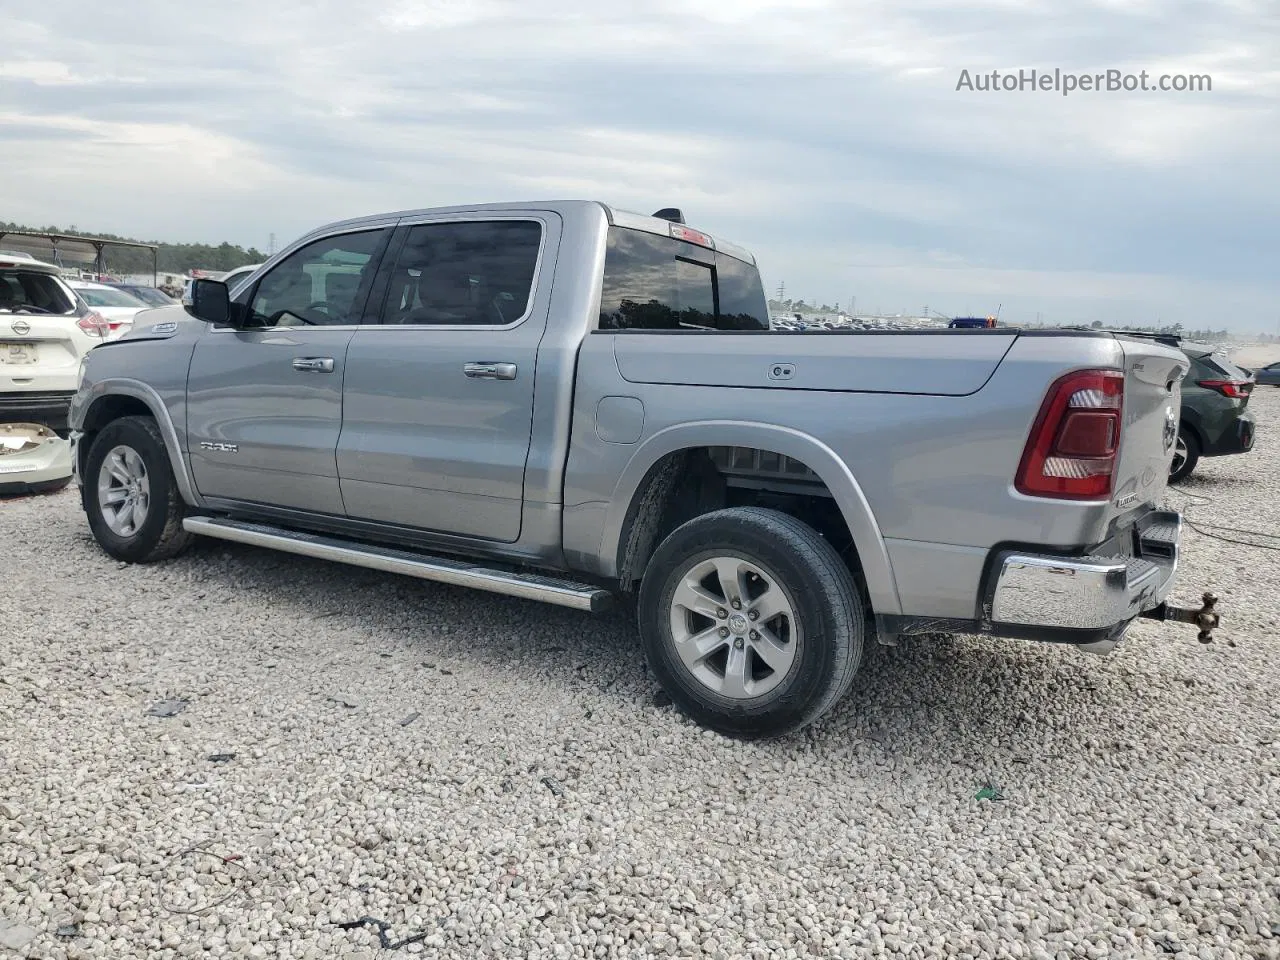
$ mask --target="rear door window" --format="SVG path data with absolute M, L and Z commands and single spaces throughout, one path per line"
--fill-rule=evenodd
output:
M 537 220 L 480 220 L 425 223 L 410 227 L 390 273 L 381 318 L 383 324 L 443 326 L 509 326 L 521 320 L 529 310 L 542 242 L 543 225 Z
M 689 242 L 631 229 L 613 227 L 609 232 L 601 299 L 600 330 L 768 330 L 769 324 L 767 305 L 758 272 L 752 265 Z

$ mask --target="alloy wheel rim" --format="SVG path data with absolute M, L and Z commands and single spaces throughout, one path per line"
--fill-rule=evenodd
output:
M 1187 447 L 1184 439 L 1179 435 L 1176 441 L 1174 455 L 1171 466 L 1171 473 L 1175 473 L 1182 467 L 1186 460 L 1187 456 Z
M 104 521 L 112 532 L 121 537 L 133 537 L 145 522 L 150 508 L 150 493 L 149 476 L 144 461 L 135 449 L 126 445 L 118 445 L 110 450 L 101 464 L 98 475 L 98 500 Z
M 801 640 L 794 602 L 773 573 L 751 560 L 727 555 L 698 560 L 684 571 L 672 595 L 669 614 L 671 633 L 679 660 L 691 676 L 708 689 L 730 700 L 749 700 L 768 694 L 784 681 L 796 661 Z

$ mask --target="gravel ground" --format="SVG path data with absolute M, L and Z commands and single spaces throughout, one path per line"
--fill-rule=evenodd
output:
M 724 740 L 684 721 L 647 679 L 629 623 L 208 541 L 169 565 L 134 568 L 108 560 L 92 542 L 72 491 L 0 503 L 0 610 L 0 957 L 489 957 L 769 957 L 1280 958 L 1280 708 L 1277 704 L 1280 554 L 1187 532 L 1177 598 L 1190 602 L 1205 585 L 1220 593 L 1227 624 L 1216 644 L 1201 647 L 1191 629 L 1142 622 L 1110 659 L 1029 643 L 962 637 L 919 638 L 873 652 L 848 699 L 825 721 L 792 739 L 752 745 Z M 1205 462 L 1174 501 L 1203 529 L 1280 531 L 1280 390 L 1260 388 L 1251 404 L 1262 427 L 1254 454 Z M 169 718 L 147 712 L 167 699 L 187 702 Z

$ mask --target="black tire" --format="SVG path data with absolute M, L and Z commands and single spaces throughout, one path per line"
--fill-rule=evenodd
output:
M 1201 453 L 1200 444 L 1195 434 L 1183 424 L 1179 427 L 1178 440 L 1186 446 L 1186 456 L 1176 468 L 1171 465 L 1169 484 L 1179 483 L 1192 473 L 1198 463 Z
M 829 711 L 849 689 L 861 660 L 866 629 L 865 608 L 861 591 L 835 549 L 811 527 L 786 514 L 764 508 L 744 507 L 719 510 L 696 518 L 677 528 L 659 545 L 647 565 L 638 600 L 638 622 L 647 662 L 665 691 L 684 713 L 700 724 L 728 735 L 750 738 L 780 736 L 805 727 Z M 777 684 L 760 696 L 724 697 L 696 675 L 679 655 L 672 622 L 679 621 L 683 631 L 699 630 L 703 619 L 723 638 L 723 632 L 710 617 L 675 612 L 674 597 L 689 573 L 719 557 L 730 557 L 758 567 L 778 583 L 798 624 L 787 629 L 790 644 L 796 644 L 785 674 L 775 679 L 771 670 L 765 681 Z M 740 632 L 724 642 L 726 678 L 731 646 L 742 652 L 746 640 Z M 766 662 L 749 645 L 742 661 L 753 668 Z M 717 670 L 707 655 L 703 672 Z M 786 621 L 774 620 L 775 633 Z M 708 644 L 718 642 L 708 632 Z
M 187 547 L 194 538 L 181 526 L 186 510 L 175 482 L 162 436 L 154 419 L 143 416 L 131 416 L 114 420 L 101 430 L 91 445 L 85 464 L 82 489 L 84 507 L 92 533 L 105 552 L 116 559 L 132 563 L 148 563 L 174 557 Z M 149 494 L 145 518 L 130 535 L 123 535 L 111 529 L 105 516 L 99 494 L 99 478 L 103 462 L 111 451 L 120 445 L 134 450 L 145 465 Z

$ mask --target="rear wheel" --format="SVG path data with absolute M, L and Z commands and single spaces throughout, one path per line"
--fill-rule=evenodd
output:
M 1169 483 L 1178 483 L 1193 472 L 1200 457 L 1200 447 L 1195 435 L 1183 424 L 1179 430 L 1175 444 L 1175 452 L 1171 463 Z
M 826 713 L 849 689 L 861 659 L 865 630 L 864 607 L 859 589 L 839 555 L 814 529 L 785 513 L 746 506 L 721 510 L 693 519 L 670 534 L 652 555 L 642 582 L 638 606 L 639 627 L 648 662 L 671 699 L 696 722 L 726 734 L 752 737 L 781 735 L 806 726 Z
M 110 422 L 95 438 L 86 459 L 83 497 L 87 518 L 95 539 L 109 555 L 127 562 L 150 562 L 175 556 L 189 544 L 193 537 L 181 527 L 185 506 L 177 489 L 161 435 L 154 419 L 133 415 Z

